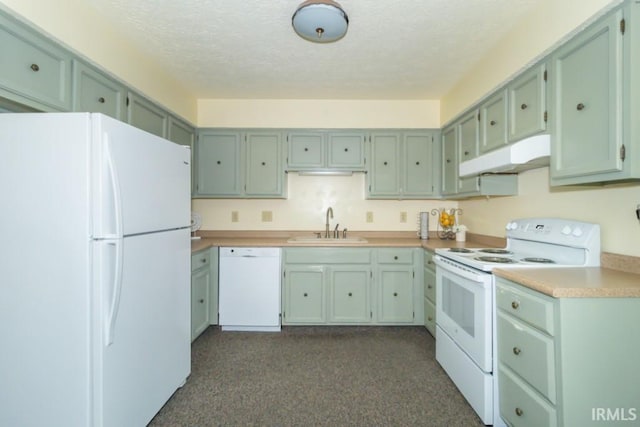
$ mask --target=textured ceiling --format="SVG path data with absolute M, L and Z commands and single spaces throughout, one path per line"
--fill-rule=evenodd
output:
M 291 26 L 291 17 L 301 0 L 86 0 L 105 18 L 164 67 L 172 75 L 199 98 L 366 99 L 438 99 L 457 83 L 492 46 L 540 0 L 340 0 L 351 21 L 345 38 L 331 44 L 317 44 L 306 41 L 296 35 Z

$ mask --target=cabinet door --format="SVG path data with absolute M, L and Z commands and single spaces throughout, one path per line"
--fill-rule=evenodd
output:
M 400 169 L 400 134 L 373 134 L 371 137 L 371 162 L 368 176 L 369 182 L 369 191 L 370 195 L 379 196 L 398 196 L 400 191 L 399 173 Z
M 205 196 L 214 196 L 236 197 L 242 195 L 241 166 L 241 141 L 239 132 L 231 131 L 227 132 L 204 132 L 200 133 L 196 146 L 196 195 Z
M 71 55 L 63 49 L 41 36 L 19 24 L 13 19 L 8 19 L 0 10 L 0 45 L 2 49 L 0 56 L 0 92 L 8 91 L 1 94 L 15 101 L 40 109 L 64 111 L 71 111 Z
M 245 195 L 249 196 L 264 197 L 283 197 L 283 190 L 284 170 L 282 166 L 282 149 L 281 134 L 278 132 L 265 132 L 263 133 L 247 133 L 245 138 L 246 140 L 246 182 Z
M 364 153 L 364 147 L 365 137 L 363 133 L 328 133 L 328 168 L 333 169 L 363 170 L 365 166 Z
M 284 289 L 283 302 L 284 310 L 283 323 L 292 324 L 322 324 L 326 322 L 325 311 L 325 297 L 324 286 L 325 268 L 321 266 L 287 266 L 284 275 Z
M 329 269 L 329 321 L 335 323 L 369 323 L 371 320 L 371 310 L 370 303 L 371 299 L 370 290 L 370 279 L 371 273 L 370 269 L 360 266 L 331 266 Z
M 403 162 L 406 166 L 404 168 L 404 187 L 403 195 L 409 197 L 419 197 L 432 195 L 434 191 L 433 181 L 433 149 L 434 139 L 433 134 L 429 133 L 424 134 L 414 133 L 408 133 L 404 135 L 404 157 Z
M 169 116 L 168 134 L 167 138 L 171 141 L 177 144 L 187 146 L 193 148 L 193 144 L 195 133 L 194 128 L 186 123 L 172 116 Z
M 534 67 L 511 83 L 508 88 L 509 99 L 508 103 L 509 107 L 509 142 L 515 142 L 523 138 L 546 130 L 546 122 L 545 118 L 546 106 L 545 86 L 546 78 L 546 67 L 544 64 L 539 66 Z
M 197 270 L 192 273 L 191 280 L 191 341 L 195 340 L 209 325 L 210 321 L 209 316 L 209 305 L 210 297 L 209 293 L 211 288 L 210 277 L 211 277 L 209 268 L 205 267 Z
M 594 181 L 593 175 L 616 173 L 623 170 L 623 162 L 621 154 L 622 141 L 621 118 L 622 93 L 620 87 L 622 80 L 622 36 L 619 30 L 619 24 L 623 12 L 619 10 L 579 35 L 555 52 L 551 58 L 553 105 L 551 116 L 554 129 L 552 133 L 551 172 L 552 184 L 577 183 Z
M 74 59 L 73 64 L 73 111 L 82 112 L 93 112 L 102 113 L 119 120 L 124 120 L 126 107 L 126 87 L 93 69 Z
M 325 167 L 325 150 L 324 137 L 322 133 L 290 133 L 287 137 L 289 149 L 288 154 L 288 169 L 292 170 L 303 169 L 316 169 Z
M 400 266 L 378 265 L 378 285 L 379 289 L 378 308 L 378 321 L 382 323 L 411 323 L 414 319 L 414 308 L 413 269 Z
M 462 118 L 456 125 L 458 128 L 458 153 L 456 170 L 461 162 L 474 159 L 478 155 L 479 135 L 479 127 L 478 110 L 474 110 Z M 457 192 L 460 193 L 470 193 L 479 191 L 479 180 L 475 177 L 467 177 L 463 178 L 459 178 Z
M 442 195 L 451 195 L 457 193 L 458 182 L 457 139 L 457 131 L 456 126 L 451 126 L 443 130 L 442 137 Z
M 128 123 L 140 129 L 161 137 L 166 137 L 166 133 L 168 117 L 167 113 L 163 110 L 149 101 L 129 91 L 128 100 Z
M 500 147 L 507 143 L 507 104 L 506 91 L 500 91 L 485 102 L 480 108 L 480 151 L 484 153 Z

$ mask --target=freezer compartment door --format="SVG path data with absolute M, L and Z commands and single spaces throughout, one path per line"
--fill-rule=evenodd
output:
M 95 214 L 93 238 L 113 238 L 142 233 L 190 226 L 190 149 L 161 138 L 100 114 L 92 114 L 91 118 L 94 143 L 92 153 L 93 210 Z
M 99 306 L 101 322 L 95 341 L 96 361 L 95 425 L 113 426 L 134 425 L 146 425 L 176 390 L 183 384 L 190 372 L 190 241 L 188 228 L 166 232 L 126 237 L 120 242 L 105 240 L 95 242 L 94 255 L 96 262 L 95 272 L 100 298 Z

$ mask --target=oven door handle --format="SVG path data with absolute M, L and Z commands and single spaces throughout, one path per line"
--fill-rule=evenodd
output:
M 435 264 L 440 267 L 444 270 L 451 273 L 462 277 L 475 282 L 482 283 L 486 281 L 486 278 L 489 273 L 480 272 L 476 272 L 458 263 L 443 258 L 436 255 L 434 259 Z

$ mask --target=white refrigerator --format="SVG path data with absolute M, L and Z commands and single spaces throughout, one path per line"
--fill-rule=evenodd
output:
M 190 150 L 100 114 L 78 113 L 32 113 L 24 114 L 0 114 L 0 392 L 0 426 L 145 426 L 190 375 Z

